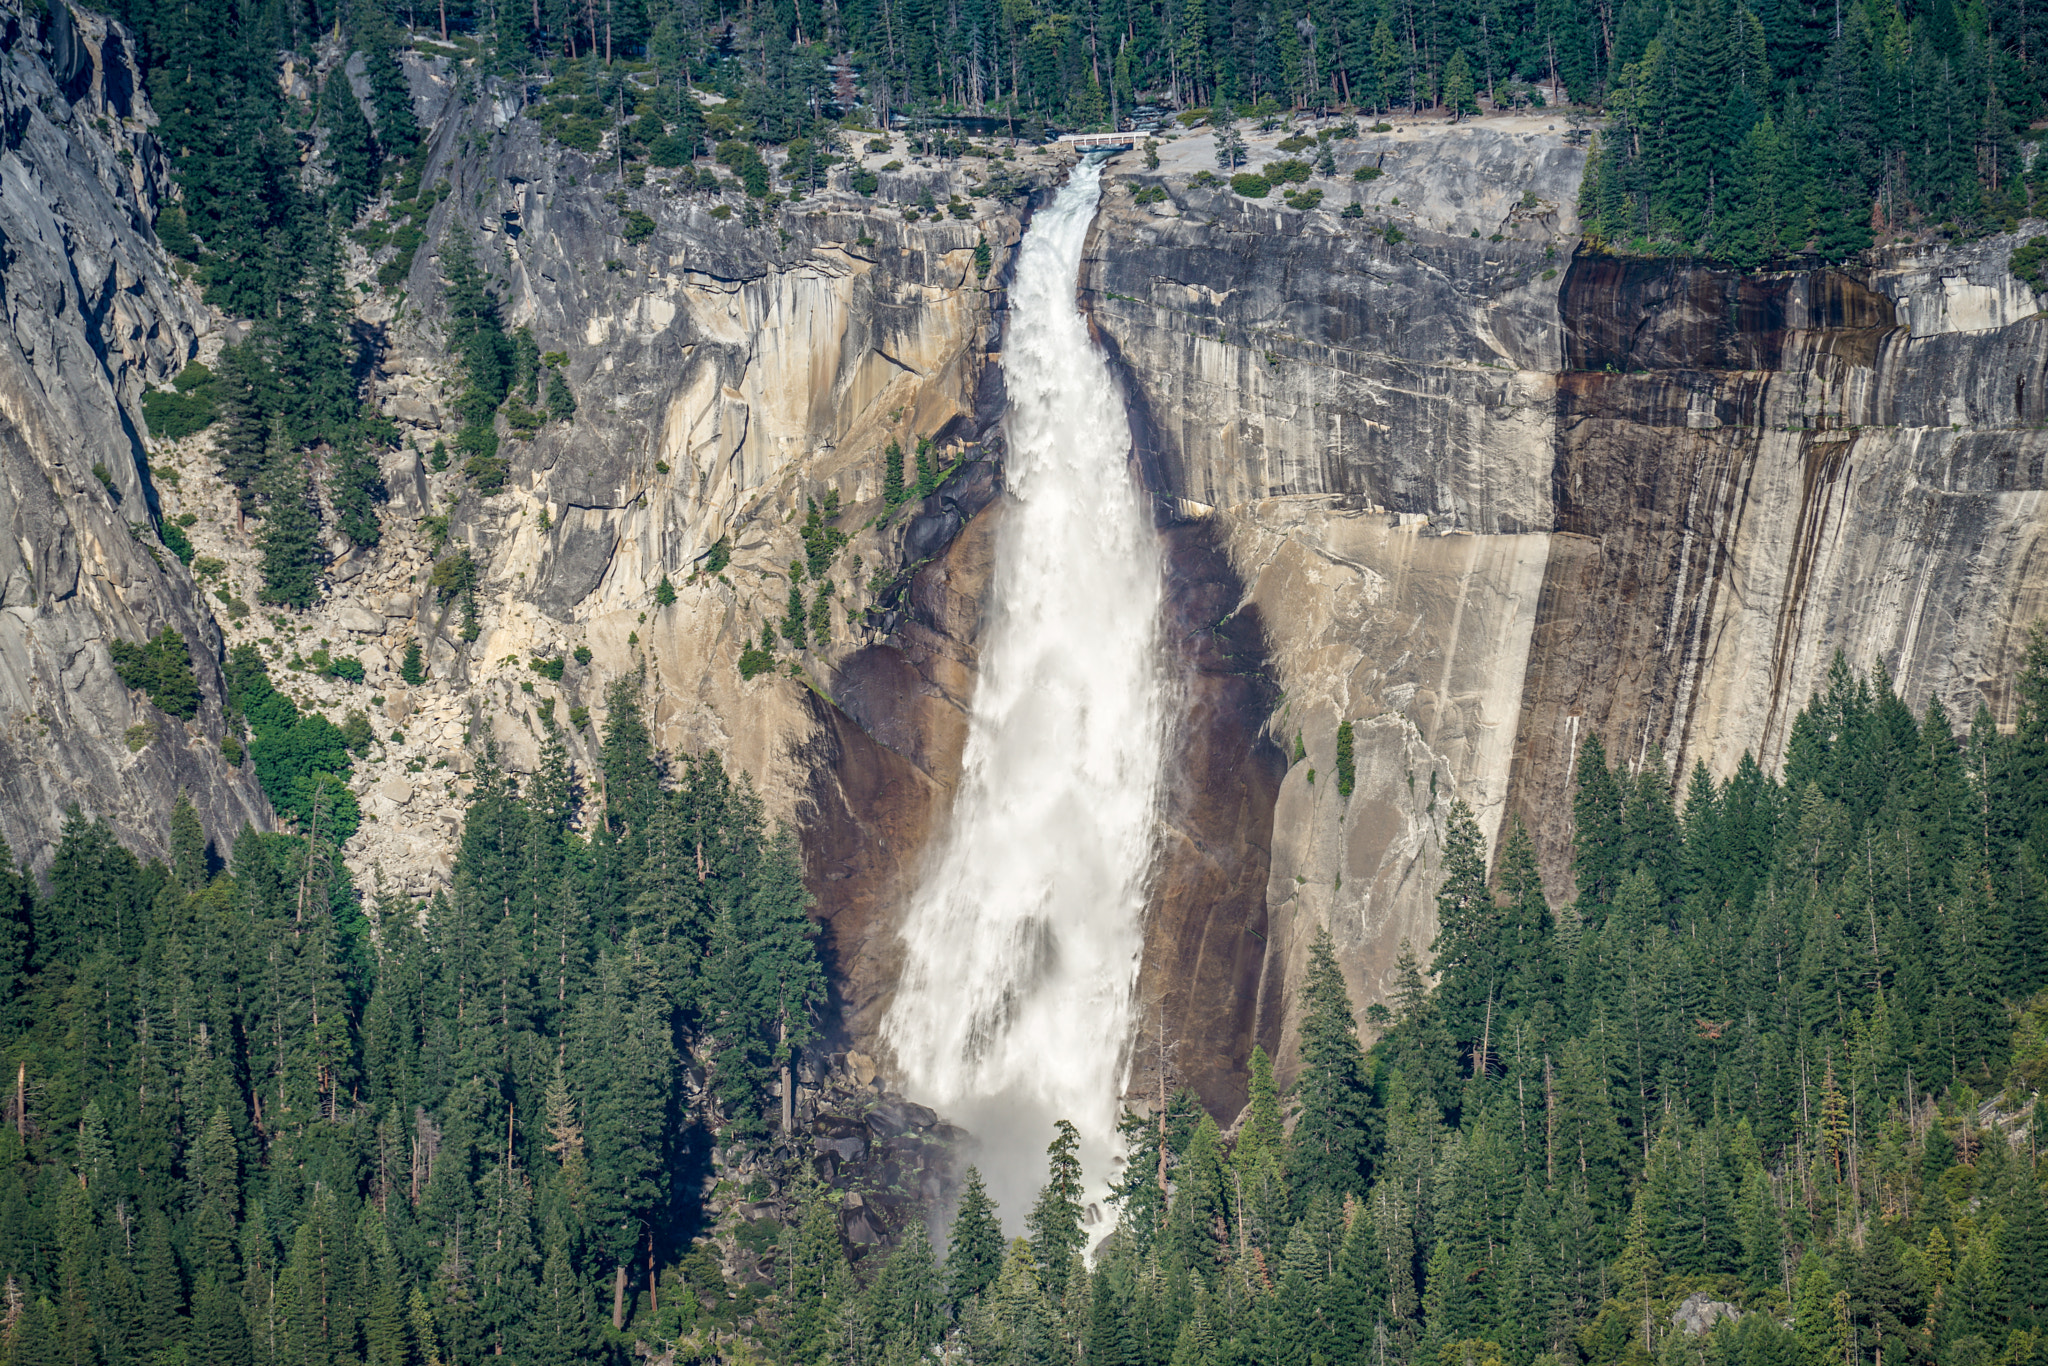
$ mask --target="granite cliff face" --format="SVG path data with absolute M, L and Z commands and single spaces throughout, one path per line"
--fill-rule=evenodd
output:
M 219 659 L 238 640 L 327 641 L 365 662 L 366 686 L 280 672 L 295 698 L 333 714 L 383 698 L 379 742 L 356 769 L 367 822 L 345 852 L 366 886 L 422 894 L 446 877 L 466 774 L 489 743 L 515 774 L 536 764 L 550 706 L 585 779 L 594 772 L 608 687 L 638 679 L 663 748 L 718 748 L 755 778 L 771 813 L 802 828 L 846 1041 L 868 1045 L 897 976 L 896 919 L 957 781 L 1002 493 L 1000 355 L 1008 258 L 1057 156 L 884 171 L 874 200 L 835 186 L 749 222 L 654 171 L 642 182 L 544 139 L 513 96 L 478 98 L 456 52 L 407 61 L 441 199 L 401 292 L 366 291 L 357 314 L 375 361 L 367 395 L 402 431 L 380 547 L 335 556 L 320 605 L 288 623 L 226 622 L 154 537 L 152 515 L 196 514 L 192 538 L 247 598 L 256 557 L 213 470 L 210 437 L 152 442 L 139 396 L 241 332 L 202 304 L 148 231 L 166 180 L 120 31 L 82 18 L 60 45 L 6 31 L 0 213 L 10 345 L 0 350 L 0 665 L 0 833 L 40 866 L 71 803 L 159 849 L 172 797 L 189 791 L 217 842 L 270 816 L 251 775 L 222 761 Z M 2013 240 L 1896 252 L 1853 270 L 1752 276 L 1580 254 L 1574 207 L 1584 154 L 1541 115 L 1422 127 L 1348 141 L 1323 203 L 1304 210 L 1192 185 L 1212 150 L 1200 133 L 1116 161 L 1080 289 L 1126 386 L 1139 461 L 1166 541 L 1177 720 L 1140 989 L 1148 1025 L 1179 1041 L 1179 1070 L 1227 1118 L 1254 1042 L 1288 1057 L 1292 994 L 1315 925 L 1332 927 L 1360 1005 L 1383 997 L 1402 941 L 1427 950 L 1445 812 L 1462 797 L 1496 841 L 1511 814 L 1529 824 L 1562 896 L 1571 757 L 1590 730 L 1632 763 L 1651 751 L 1725 775 L 1747 750 L 1768 761 L 1835 650 L 1890 669 L 1909 700 L 2010 714 L 2004 683 L 2027 625 L 2048 611 L 2041 538 L 2048 337 L 2007 264 Z M 514 324 L 566 358 L 578 416 L 508 445 L 510 482 L 490 498 L 425 455 L 455 433 L 435 243 L 470 233 Z M 806 511 L 836 493 L 849 541 L 832 562 L 828 637 L 743 680 L 738 653 L 782 614 Z M 170 624 L 191 639 L 204 697 L 196 723 L 170 722 L 113 678 L 105 644 Z M 883 447 L 923 437 L 955 468 L 932 496 L 891 511 L 882 500 Z M 482 565 L 480 638 L 466 643 L 426 576 L 455 547 Z M 1334 733 L 1356 730 L 1356 790 L 1336 791 Z M 427 646 L 429 681 L 408 688 L 395 672 L 406 640 Z M 908 222 L 900 209 L 928 189 L 966 212 Z M 352 283 L 390 258 L 351 246 Z M 972 195 L 999 168 L 1024 195 Z M 558 682 L 533 675 L 530 657 L 570 660 Z M 628 211 L 655 225 L 627 241 Z
M 103 21 L 66 12 L 44 47 L 24 32 L 18 16 L 0 11 L 0 307 L 7 321 L 0 355 L 0 697 L 0 836 L 33 867 L 45 867 L 65 811 L 75 805 L 147 851 L 167 852 L 169 812 L 178 793 L 191 796 L 212 839 L 223 851 L 243 824 L 265 827 L 271 814 L 252 774 L 222 759 L 221 634 L 187 572 L 156 538 L 165 492 L 149 478 L 138 404 L 146 382 L 163 383 L 183 365 L 212 324 L 154 240 L 150 225 L 168 182 L 127 37 Z M 188 723 L 166 715 L 115 677 L 107 643 L 153 637 L 169 625 L 190 641 L 202 698 L 197 718 Z
M 1568 788 L 1569 748 L 1589 725 L 1633 763 L 1657 743 L 1688 769 L 1696 760 L 1725 777 L 1747 750 L 1772 763 L 1838 648 L 1859 671 L 1884 666 L 1914 708 L 1937 698 L 1959 728 L 1983 705 L 2004 722 L 2013 716 L 2008 684 L 2028 631 L 2048 610 L 2042 543 L 2044 327 L 2030 293 L 2006 269 L 2014 238 L 1957 248 L 1897 251 L 1858 271 L 1796 273 L 1746 280 L 1715 272 L 1587 259 L 1575 265 L 1564 289 L 1569 371 L 1560 378 L 1554 490 L 1556 521 L 1518 728 L 1512 795 L 1543 846 L 1550 885 L 1564 887 L 1565 834 L 1550 813 Z M 1626 336 L 1613 319 L 1639 320 Z
M 1384 999 L 1402 940 L 1424 951 L 1435 931 L 1436 856 L 1450 799 L 1469 801 L 1496 846 L 1511 815 L 1535 834 L 1554 899 L 1568 900 L 1571 766 L 1580 739 L 1596 731 L 1619 759 L 1730 773 L 1746 751 L 1775 764 L 1791 721 L 1840 649 L 1859 670 L 1883 664 L 1914 707 L 1938 697 L 1961 725 L 1980 703 L 2009 720 L 2006 684 L 2029 626 L 2048 608 L 2048 566 L 2042 565 L 2043 323 L 2006 263 L 2017 238 L 1898 251 L 1856 269 L 1757 276 L 1580 254 L 1573 217 L 1579 154 L 1539 120 L 1492 119 L 1459 130 L 1365 139 L 1362 161 L 1385 168 L 1365 193 L 1366 222 L 1281 210 L 1167 181 L 1172 200 L 1146 209 L 1127 199 L 1104 212 L 1085 284 L 1101 331 L 1120 357 L 1143 428 L 1145 470 L 1167 516 L 1197 520 L 1223 546 L 1260 621 L 1279 700 L 1266 734 L 1304 756 L 1289 767 L 1272 810 L 1266 982 L 1245 1034 L 1218 1040 L 1200 1011 L 1183 1017 L 1203 1053 L 1291 1045 L 1289 995 L 1316 925 L 1331 926 L 1359 1002 Z M 1355 725 L 1358 787 L 1346 801 L 1331 782 L 1338 721 Z M 1487 165 L 1491 201 L 1476 201 L 1461 167 Z M 1186 927 L 1154 926 L 1155 943 L 1186 939 Z
M 357 788 L 370 819 L 345 852 L 365 884 L 421 895 L 446 878 L 460 805 L 446 800 L 488 744 L 515 776 L 535 767 L 551 714 L 561 725 L 572 763 L 591 781 L 611 683 L 637 680 L 657 744 L 672 753 L 714 747 L 754 778 L 772 816 L 797 820 L 843 784 L 825 755 L 850 718 L 826 698 L 861 695 L 867 646 L 888 634 L 893 658 L 930 672 L 970 642 L 976 595 L 964 617 L 931 604 L 973 540 L 958 533 L 1000 490 L 998 451 L 984 439 L 1002 399 L 995 350 L 1000 283 L 1024 204 L 987 198 L 972 215 L 908 223 L 895 207 L 933 189 L 941 203 L 970 184 L 957 169 L 919 168 L 883 175 L 880 202 L 830 190 L 750 222 L 727 201 L 678 190 L 662 171 L 628 182 L 611 163 L 551 144 L 511 98 L 475 100 L 457 64 L 441 58 L 407 63 L 430 151 L 424 181 L 448 183 L 401 293 L 367 295 L 358 315 L 375 340 L 368 398 L 402 433 L 385 472 L 393 494 L 380 546 L 352 554 L 338 544 L 324 600 L 293 625 L 297 635 L 341 642 L 366 665 L 366 687 L 291 676 L 295 696 L 333 710 L 381 697 L 392 737 L 357 762 Z M 503 448 L 512 466 L 503 492 L 481 497 L 455 460 L 436 471 L 426 454 L 455 436 L 454 377 L 443 346 L 439 244 L 462 232 L 497 282 L 504 319 L 565 358 L 577 416 Z M 783 616 L 807 508 L 836 497 L 848 542 L 830 569 L 829 637 L 749 682 L 738 673 L 738 655 Z M 229 563 L 231 581 L 253 583 L 256 568 L 202 436 L 165 455 L 185 468 L 180 503 L 203 512 L 194 540 Z M 950 781 L 943 720 L 922 723 L 884 797 L 867 793 L 860 818 L 882 822 Z M 933 497 L 883 517 L 883 449 L 926 437 L 956 470 Z M 481 568 L 478 639 L 462 641 L 456 612 L 426 583 L 434 561 L 465 549 Z M 844 990 L 858 1000 L 886 936 L 833 934 Z M 817 873 L 826 918 L 863 899 L 836 862 Z M 428 682 L 407 687 L 396 672 L 408 640 L 425 646 Z M 368 281 L 393 252 L 351 249 L 350 281 Z M 560 680 L 535 679 L 530 658 L 564 660 Z M 625 240 L 629 212 L 645 212 L 653 233 Z M 977 270 L 975 247 L 987 241 L 990 272 Z M 910 692 L 879 705 L 911 708 Z
M 1259 923 L 1262 991 L 1229 1024 L 1239 1033 L 1186 1051 L 1241 1060 L 1255 1040 L 1286 1058 L 1290 996 L 1316 925 L 1329 923 L 1361 1004 L 1379 998 L 1404 938 L 1425 950 L 1432 936 L 1436 846 L 1450 798 L 1462 795 L 1493 830 L 1505 811 L 1521 685 L 1546 563 L 1556 382 L 1565 342 L 1557 280 L 1571 259 L 1580 153 L 1537 119 L 1363 137 L 1338 159 L 1345 178 L 1309 213 L 1188 186 L 1163 157 L 1168 202 L 1142 207 L 1127 193 L 1105 207 L 1085 274 L 1085 297 L 1127 377 L 1144 470 L 1165 517 L 1219 548 L 1240 589 L 1214 616 L 1255 619 L 1272 701 L 1246 763 L 1277 762 L 1269 807 L 1246 803 L 1240 820 L 1270 851 Z M 1190 925 L 1155 914 L 1156 946 L 1222 939 L 1235 908 L 1196 903 Z M 1335 788 L 1335 732 L 1343 719 L 1354 721 L 1357 786 L 1347 801 Z M 1192 1004 L 1168 1030 L 1207 1039 L 1218 1022 Z M 1382 172 L 1367 183 L 1348 179 L 1362 165 Z M 1340 217 L 1345 203 L 1358 202 L 1364 219 Z M 1174 150 L 1207 153 L 1207 138 Z

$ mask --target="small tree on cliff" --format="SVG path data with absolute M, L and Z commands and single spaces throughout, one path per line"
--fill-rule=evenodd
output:
M 886 448 L 884 454 L 884 483 L 883 487 L 885 503 L 893 508 L 906 499 L 904 457 L 900 443 L 892 440 Z
M 1228 172 L 1245 163 L 1246 157 L 1244 141 L 1238 130 L 1235 111 L 1226 100 L 1219 97 L 1213 108 L 1211 120 L 1215 133 L 1218 167 Z

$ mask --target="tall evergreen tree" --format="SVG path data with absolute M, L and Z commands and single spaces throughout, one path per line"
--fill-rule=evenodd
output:
M 1318 927 L 1304 980 L 1301 1028 L 1301 1069 L 1292 1095 L 1299 1112 L 1287 1157 L 1287 1170 L 1299 1200 L 1319 1190 L 1335 1198 L 1364 1190 L 1370 1174 L 1373 1120 L 1370 1080 L 1345 984 L 1327 927 Z
M 1054 1139 L 1048 1148 L 1048 1178 L 1026 1220 L 1031 1237 L 1031 1252 L 1041 1284 L 1063 1287 L 1087 1240 L 1081 1224 L 1083 1191 L 1078 1132 L 1070 1120 L 1057 1120 Z

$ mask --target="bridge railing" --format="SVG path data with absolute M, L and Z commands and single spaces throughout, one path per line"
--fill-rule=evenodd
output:
M 1136 145 L 1136 134 L 1109 134 L 1079 135 L 1063 135 L 1059 140 L 1063 144 L 1072 146 L 1079 150 L 1095 150 L 1108 149 L 1129 150 Z

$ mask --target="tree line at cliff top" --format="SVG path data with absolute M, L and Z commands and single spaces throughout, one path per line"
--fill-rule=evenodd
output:
M 784 193 L 803 194 L 848 147 L 840 128 L 893 113 L 1009 116 L 1020 127 L 1096 127 L 1142 103 L 1195 111 L 1226 103 L 1257 118 L 1320 110 L 1470 112 L 1542 101 L 1542 85 L 1603 113 L 1581 204 L 1590 234 L 1616 248 L 1694 254 L 1747 266 L 1808 253 L 1840 261 L 1881 237 L 1929 228 L 1964 236 L 2012 225 L 2033 210 L 2042 174 L 2030 125 L 2048 114 L 2048 17 L 2024 0 L 1620 0 L 879 0 L 539 0 L 535 3 L 294 0 L 194 5 L 185 0 L 117 0 L 112 9 L 135 26 L 186 215 L 165 237 L 176 248 L 195 234 L 218 300 L 251 316 L 309 311 L 307 282 L 325 259 L 308 235 L 296 133 L 318 133 L 321 220 L 346 228 L 385 181 L 400 180 L 400 209 L 417 208 L 420 139 L 398 55 L 415 42 L 528 92 L 526 112 L 566 145 L 613 162 L 618 171 L 717 154 L 756 200 L 774 183 L 753 147 L 785 147 Z M 278 61 L 334 34 L 362 58 L 359 100 L 332 76 L 297 104 L 278 87 Z M 404 237 L 407 265 L 425 215 L 396 212 L 378 243 Z M 928 133 L 929 149 L 964 151 L 963 140 Z M 706 109 L 693 91 L 726 97 Z
M 0 1041 L 11 1085 L 0 1104 L 0 1356 L 11 1363 L 435 1366 L 622 1361 L 639 1341 L 690 1359 L 814 1366 L 1285 1366 L 1386 1361 L 1444 1366 L 2027 1366 L 2048 1360 L 2048 1217 L 2042 1167 L 2048 1040 L 2048 636 L 2036 636 L 2014 688 L 2013 725 L 1908 710 L 1882 671 L 1860 678 L 1839 662 L 1795 722 L 1777 775 L 1746 759 L 1720 783 L 1698 767 L 1677 784 L 1653 747 L 1615 765 L 1593 735 L 1577 753 L 1569 898 L 1547 897 L 1529 836 L 1511 820 L 1493 853 L 1461 802 L 1438 807 L 1438 936 L 1401 949 L 1389 1004 L 1368 1007 L 1366 1044 L 1327 932 L 1309 945 L 1291 1086 L 1255 1051 L 1246 1110 L 1225 1128 L 1169 1076 L 1138 1079 L 1166 1105 L 1128 1114 L 1111 1231 L 1085 1226 L 1072 1132 L 1063 1125 L 1018 1242 L 970 1176 L 941 1253 L 922 1223 L 864 1249 L 842 1235 L 844 1196 L 814 1182 L 808 1142 L 781 1142 L 777 1095 L 825 1000 L 796 844 L 715 757 L 658 755 L 629 680 L 614 690 L 598 770 L 585 778 L 550 741 L 537 772 L 516 784 L 484 756 L 468 799 L 451 886 L 422 905 L 362 893 L 337 859 L 322 787 L 298 833 L 241 835 L 222 867 L 181 805 L 167 864 L 136 860 L 104 825 L 71 820 L 43 887 L 0 863 Z M 712 1148 L 759 1161 L 741 1206 L 779 1193 L 791 1217 L 723 1228 L 769 1270 L 771 1283 L 728 1284 L 702 1206 Z

